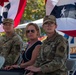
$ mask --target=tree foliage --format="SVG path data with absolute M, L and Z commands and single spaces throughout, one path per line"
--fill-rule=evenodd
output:
M 28 22 L 29 21 L 33 21 L 44 17 L 45 13 L 45 0 L 27 0 L 27 4 L 25 8 L 25 10 L 23 16 L 21 20 L 21 23 L 27 21 Z

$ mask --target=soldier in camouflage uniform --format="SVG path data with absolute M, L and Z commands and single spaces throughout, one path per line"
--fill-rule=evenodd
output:
M 33 75 L 33 72 L 37 72 L 36 75 L 67 75 L 68 74 L 66 68 L 67 70 L 66 66 L 67 54 L 68 52 L 67 47 L 68 43 L 67 45 L 67 40 L 61 35 L 56 32 L 55 30 L 57 27 L 56 20 L 55 16 L 51 15 L 47 16 L 45 16 L 43 22 L 43 28 L 45 31 L 47 35 L 47 38 L 43 43 L 41 47 L 40 53 L 37 59 L 35 64 L 33 65 L 35 66 L 30 66 L 25 69 L 32 71 L 26 75 Z
M 0 43 L 0 55 L 4 57 L 5 58 L 5 62 L 4 66 L 11 65 L 15 63 L 16 59 L 18 56 L 23 45 L 23 42 L 21 38 L 18 34 L 15 33 L 14 28 L 14 21 L 12 19 L 8 18 L 9 19 L 4 19 L 3 22 L 3 28 L 5 32 L 5 35 L 1 37 L 0 38 L 1 38 L 0 41 L 1 45 Z

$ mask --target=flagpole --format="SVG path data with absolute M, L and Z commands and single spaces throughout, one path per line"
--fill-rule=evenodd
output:
M 69 45 L 68 49 L 69 47 L 68 52 L 68 59 L 70 59 L 70 43 L 71 37 L 69 35 L 68 42 L 68 47 Z M 70 75 L 70 71 L 68 71 L 68 75 Z
M 70 59 L 70 44 L 71 36 L 69 36 L 68 41 L 69 46 L 68 53 L 68 59 Z
M 69 48 L 68 55 L 68 59 L 70 59 L 70 50 L 71 50 L 70 46 L 70 42 L 72 38 L 70 35 L 68 39 Z

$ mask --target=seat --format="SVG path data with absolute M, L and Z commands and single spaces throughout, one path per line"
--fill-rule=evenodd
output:
M 0 56 L 0 69 L 1 69 L 5 62 L 5 58 L 2 56 Z
M 74 74 L 76 70 L 76 59 L 67 59 L 66 66 L 67 66 L 68 74 L 69 75 L 74 75 Z
M 15 72 L 5 71 L 1 71 L 0 69 L 0 75 L 23 75 L 23 74 L 19 72 Z

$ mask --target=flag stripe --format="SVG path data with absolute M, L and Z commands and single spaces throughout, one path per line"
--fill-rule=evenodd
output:
M 45 2 L 46 4 L 47 0 L 45 0 Z
M 67 34 L 73 37 L 76 37 L 76 30 L 72 30 L 68 31 L 61 31 L 64 32 L 66 34 Z
M 53 10 L 55 5 L 58 3 L 58 0 L 46 0 L 46 15 L 50 15 L 50 12 L 52 12 L 53 9 Z M 51 9 L 50 8 L 51 8 Z M 50 9 L 50 10 L 49 10 Z
M 66 31 L 71 30 L 76 30 L 76 24 L 75 26 L 76 22 L 76 19 L 70 18 L 57 18 L 56 20 L 57 22 L 57 26 L 58 24 L 57 28 L 58 30 L 62 30 Z
M 20 0 L 19 8 L 16 16 L 14 22 L 15 20 L 15 26 L 13 27 L 16 27 L 19 23 L 24 11 L 26 4 L 26 0 Z
M 21 0 L 9 0 L 11 5 L 10 10 L 8 12 L 8 18 L 16 19 L 15 18 L 18 12 L 20 1 Z

